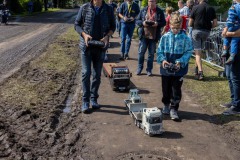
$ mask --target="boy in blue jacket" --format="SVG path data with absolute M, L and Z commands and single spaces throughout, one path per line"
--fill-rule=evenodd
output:
M 163 93 L 162 101 L 164 104 L 163 111 L 162 109 L 163 114 L 170 114 L 171 120 L 179 120 L 178 111 L 180 101 L 182 96 L 181 89 L 183 81 L 183 76 L 187 74 L 188 70 L 188 63 L 191 56 L 193 52 L 193 48 L 192 43 L 190 39 L 184 32 L 181 28 L 182 22 L 182 18 L 178 12 L 174 12 L 171 16 L 170 21 L 170 28 L 171 30 L 167 33 L 163 35 L 160 41 L 157 52 L 157 62 L 161 65 L 160 69 L 160 73 L 162 76 L 162 95 Z

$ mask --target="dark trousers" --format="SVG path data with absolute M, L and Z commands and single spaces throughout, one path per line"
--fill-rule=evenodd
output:
M 240 50 L 236 56 L 235 55 L 234 62 L 232 64 L 228 65 L 225 66 L 226 76 L 228 80 L 229 84 L 230 91 L 231 95 L 231 102 L 234 107 L 240 108 Z
M 162 95 L 163 93 L 162 101 L 165 105 L 169 105 L 170 103 L 170 108 L 172 108 L 176 110 L 178 110 L 180 101 L 181 101 L 182 94 L 181 89 L 183 81 L 183 77 L 181 76 L 162 76 Z
M 82 97 L 82 101 L 85 102 L 89 102 L 91 98 L 91 100 L 97 100 L 99 96 L 98 92 L 101 81 L 101 75 L 102 67 L 105 55 L 105 51 L 101 50 L 103 49 L 95 48 L 87 48 L 87 50 L 81 54 L 82 72 L 82 92 L 83 90 Z M 91 78 L 92 76 L 92 80 L 91 82 Z

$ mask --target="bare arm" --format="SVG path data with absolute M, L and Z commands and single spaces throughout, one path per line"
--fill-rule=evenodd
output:
M 218 27 L 217 26 L 217 19 L 214 19 L 212 24 L 212 28 Z
M 236 30 L 238 31 L 233 32 L 229 32 L 227 31 L 226 33 L 227 28 L 224 28 L 223 33 L 222 31 L 222 36 L 225 37 L 240 37 L 240 29 Z
M 193 27 L 193 19 L 191 18 L 189 18 L 189 21 L 188 26 Z

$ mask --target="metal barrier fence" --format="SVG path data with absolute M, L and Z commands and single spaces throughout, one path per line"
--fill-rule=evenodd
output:
M 223 46 L 223 38 L 221 35 L 223 29 L 225 25 L 225 22 L 218 22 L 219 25 L 211 30 L 210 34 L 206 42 L 205 41 L 205 46 L 203 52 L 205 53 L 203 56 L 202 60 L 208 63 L 221 69 L 224 69 L 224 62 L 222 58 L 221 57 Z
M 222 69 L 224 69 L 224 63 L 221 57 L 223 46 L 223 37 L 221 35 L 223 29 L 225 25 L 224 23 L 220 24 L 215 28 L 211 31 L 209 36 L 206 42 L 205 41 L 205 46 L 204 50 L 205 54 L 205 58 L 206 62 L 207 62 L 214 66 L 218 67 Z

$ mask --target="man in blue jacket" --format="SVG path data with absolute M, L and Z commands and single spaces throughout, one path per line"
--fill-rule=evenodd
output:
M 140 10 L 138 4 L 134 2 L 132 1 L 134 0 L 127 0 L 121 4 L 119 11 L 119 17 L 122 19 L 120 20 L 121 26 L 121 53 L 122 53 L 121 57 L 122 61 L 124 59 L 128 59 L 129 57 L 129 52 L 131 44 L 131 41 L 135 26 L 135 19 L 139 13 Z
M 75 30 L 79 33 L 80 37 L 81 62 L 82 66 L 82 113 L 89 113 L 90 102 L 93 109 L 99 109 L 100 107 L 97 101 L 98 97 L 99 97 L 98 92 L 101 80 L 101 72 L 106 50 L 108 46 L 109 41 L 109 37 L 114 33 L 115 29 L 115 20 L 114 13 L 112 7 L 108 5 L 102 0 L 91 0 L 90 2 L 85 4 L 80 7 L 77 17 L 75 21 Z M 87 42 L 91 40 L 102 41 L 106 45 L 103 47 L 93 46 L 89 46 Z M 90 83 L 91 73 L 92 75 L 92 82 Z M 91 72 L 91 66 L 93 66 L 93 70 Z
M 139 75 L 141 74 L 144 64 L 144 56 L 147 49 L 148 49 L 148 54 L 147 65 L 146 72 L 147 70 L 147 75 L 150 76 L 152 75 L 153 62 L 154 58 L 154 54 L 156 51 L 156 44 L 159 40 L 160 38 L 161 28 L 166 25 L 166 22 L 164 14 L 162 10 L 157 6 L 156 1 L 157 0 L 148 0 L 148 6 L 142 9 L 139 14 L 136 20 L 136 24 L 141 28 L 138 29 L 139 33 L 140 43 L 139 41 L 138 58 L 138 68 L 136 74 Z

